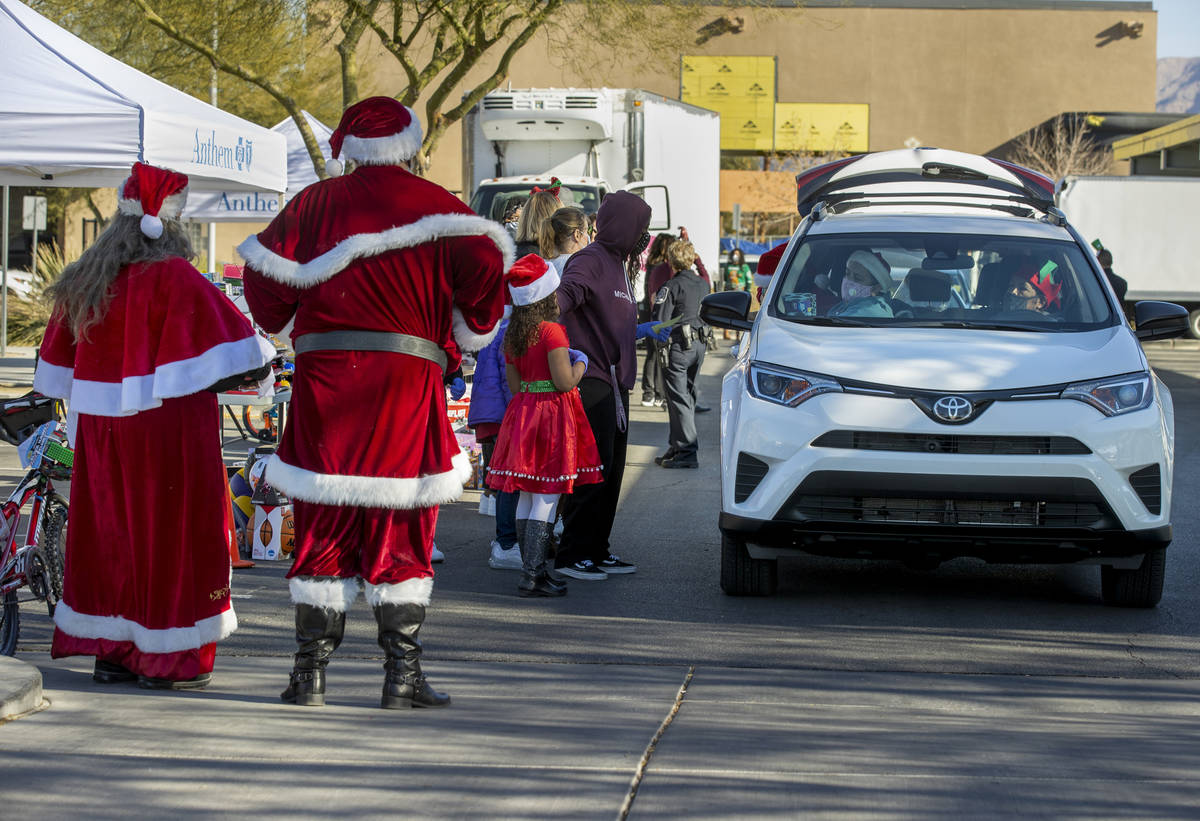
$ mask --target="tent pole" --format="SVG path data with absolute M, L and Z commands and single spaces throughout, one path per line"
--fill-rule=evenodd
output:
M 0 225 L 2 225 L 2 234 L 0 234 L 0 282 L 0 356 L 7 356 L 7 295 L 9 244 L 9 186 L 5 184 L 2 188 L 3 196 L 3 203 L 0 209 Z

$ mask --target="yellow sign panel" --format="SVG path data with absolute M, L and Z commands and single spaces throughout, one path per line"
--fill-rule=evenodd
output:
M 721 119 L 721 150 L 771 151 L 773 146 L 775 127 L 775 57 L 727 57 L 683 56 L 681 70 L 681 101 L 719 112 Z
M 868 151 L 869 104 L 777 103 L 775 109 L 774 145 L 777 152 L 856 153 Z

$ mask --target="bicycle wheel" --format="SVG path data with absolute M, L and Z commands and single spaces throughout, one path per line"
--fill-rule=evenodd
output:
M 47 499 L 45 510 L 42 518 L 38 544 L 45 575 L 45 600 L 50 617 L 53 618 L 56 605 L 62 598 L 65 563 L 65 550 L 68 510 L 66 501 L 56 495 Z
M 17 601 L 16 591 L 10 591 L 0 602 L 0 655 L 12 656 L 15 652 L 19 628 L 19 609 Z
M 264 408 L 256 406 L 244 406 L 242 420 L 248 434 L 263 443 L 274 443 L 276 439 L 275 411 L 273 407 Z

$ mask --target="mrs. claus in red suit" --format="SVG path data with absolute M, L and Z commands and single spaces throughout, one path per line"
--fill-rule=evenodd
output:
M 275 348 L 255 331 L 230 300 L 187 262 L 193 251 L 179 219 L 186 196 L 187 176 L 138 162 L 119 191 L 118 213 L 91 247 L 65 270 L 53 289 L 55 308 L 41 347 L 33 386 L 44 394 L 68 400 L 70 441 L 77 450 L 71 489 L 64 596 L 56 609 L 52 656 L 95 655 L 94 679 L 102 684 L 134 679 L 147 688 L 199 688 L 208 683 L 216 646 L 237 624 L 230 602 L 231 506 L 217 433 L 219 418 L 215 391 L 268 375 Z
M 324 669 L 342 637 L 346 612 L 362 583 L 379 625 L 378 640 L 386 655 L 382 707 L 443 706 L 450 700 L 429 687 L 421 673 L 418 635 L 432 591 L 431 547 L 438 506 L 458 498 L 470 469 L 446 416 L 444 374 L 457 369 L 458 350 L 475 351 L 490 342 L 503 309 L 502 275 L 514 257 L 511 239 L 501 225 L 477 216 L 448 191 L 407 171 L 404 164 L 421 149 L 421 126 L 412 111 L 391 98 L 375 96 L 348 108 L 330 140 L 333 158 L 342 156 L 358 164 L 354 172 L 315 183 L 298 194 L 264 231 L 247 239 L 238 249 L 246 261 L 245 294 L 255 320 L 271 333 L 294 321 L 292 337 L 297 354 L 290 413 L 280 446 L 266 468 L 265 480 L 295 501 L 295 562 L 289 574 L 299 648 L 284 700 L 310 706 L 324 703 Z

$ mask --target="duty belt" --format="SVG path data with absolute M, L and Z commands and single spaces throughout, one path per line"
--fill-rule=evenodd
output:
M 350 330 L 304 334 L 296 339 L 294 347 L 296 354 L 331 350 L 354 351 L 375 351 L 399 353 L 427 359 L 445 370 L 448 360 L 445 351 L 435 343 L 425 338 L 399 333 Z

